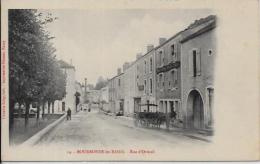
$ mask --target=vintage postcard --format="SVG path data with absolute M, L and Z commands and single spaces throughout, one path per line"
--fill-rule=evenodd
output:
M 99 1 L 47 0 L 2 0 L 1 8 L 1 156 L 2 161 L 242 161 L 240 160 L 253 161 L 260 159 L 259 102 L 260 25 L 259 1 L 255 0 L 246 1 L 238 0 L 223 1 L 211 0 L 140 0 L 103 0 Z

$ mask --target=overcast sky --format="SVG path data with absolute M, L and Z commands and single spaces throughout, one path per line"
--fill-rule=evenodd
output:
M 56 37 L 53 41 L 57 50 L 56 53 L 58 59 L 62 59 L 68 62 L 71 60 L 76 69 L 76 80 L 83 83 L 85 76 L 88 80 L 88 83 L 95 84 L 99 76 L 103 76 L 105 78 L 112 78 L 116 73 L 118 67 L 122 67 L 123 63 L 127 61 L 130 62 L 135 60 L 135 57 L 138 52 L 146 53 L 146 44 L 151 44 L 158 45 L 158 37 L 164 37 L 168 38 L 186 27 L 195 20 L 212 14 L 212 11 L 206 9 L 204 10 L 149 10 L 138 9 L 116 10 L 75 10 L 66 9 L 62 10 L 43 10 L 52 14 L 59 19 L 47 26 L 48 30 L 52 35 Z

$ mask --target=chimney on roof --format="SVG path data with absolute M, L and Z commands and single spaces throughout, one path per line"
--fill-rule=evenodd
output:
M 161 45 L 166 42 L 167 39 L 165 38 L 159 38 L 159 45 Z
M 127 71 L 125 70 L 129 68 L 130 64 L 131 63 L 125 62 L 123 65 L 123 72 Z
M 142 53 L 137 53 L 136 57 L 136 61 L 137 60 L 142 57 Z
M 117 71 L 117 75 L 119 75 L 123 72 L 121 72 L 121 68 L 118 68 Z
M 148 44 L 147 47 L 147 52 L 150 52 L 154 47 L 154 45 L 150 44 Z

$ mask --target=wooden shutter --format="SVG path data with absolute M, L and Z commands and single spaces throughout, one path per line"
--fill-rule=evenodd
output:
M 196 73 L 198 76 L 201 75 L 201 49 L 198 49 L 196 55 L 196 67 L 197 71 L 196 69 L 197 72 Z
M 193 76 L 193 51 L 191 51 L 193 50 L 189 51 L 188 58 L 188 74 L 191 76 Z
M 174 86 L 176 86 L 177 85 L 178 75 L 177 69 L 175 70 L 174 71 Z
M 174 61 L 177 61 L 178 48 L 178 44 L 176 42 L 174 45 L 174 53 L 175 51 L 174 57 Z

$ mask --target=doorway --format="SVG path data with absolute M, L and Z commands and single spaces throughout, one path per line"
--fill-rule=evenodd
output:
M 65 102 L 62 102 L 62 110 L 64 113 L 65 109 Z
M 188 120 L 187 119 L 188 127 L 190 128 L 199 129 L 203 129 L 204 127 L 204 111 L 202 98 L 199 92 L 195 90 L 192 90 L 189 95 L 188 97 L 187 104 Z
M 140 110 L 141 98 L 134 98 L 134 113 L 139 112 L 140 112 Z

